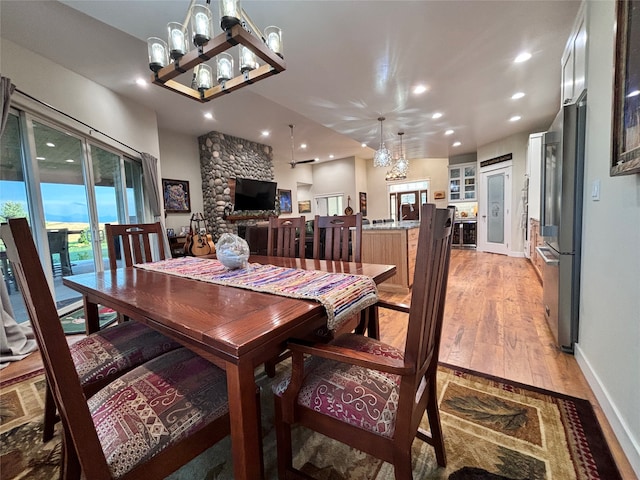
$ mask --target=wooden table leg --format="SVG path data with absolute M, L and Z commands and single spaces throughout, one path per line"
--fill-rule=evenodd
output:
M 255 480 L 264 478 L 264 465 L 261 445 L 262 439 L 259 415 L 260 410 L 256 393 L 256 386 L 254 378 L 254 368 L 250 361 L 237 364 L 228 363 L 226 369 L 231 432 L 234 475 L 235 480 Z
M 99 320 L 98 305 L 94 303 L 90 302 L 86 296 L 84 296 L 84 304 L 85 322 L 85 326 L 87 334 L 95 333 L 100 330 Z

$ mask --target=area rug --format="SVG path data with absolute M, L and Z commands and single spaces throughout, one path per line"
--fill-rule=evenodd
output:
M 432 448 L 418 440 L 413 443 L 414 479 L 467 480 L 496 480 L 509 479 L 616 480 L 621 478 L 610 453 L 594 413 L 588 401 L 522 385 L 453 367 L 441 365 L 438 374 L 439 397 L 448 464 L 446 468 L 438 468 Z M 44 400 L 44 383 L 42 375 L 38 375 L 0 389 L 0 473 L 3 480 L 30 478 L 35 480 L 57 478 L 60 454 L 59 429 L 53 440 L 45 444 L 41 442 L 42 407 Z M 293 444 L 299 448 L 293 461 L 296 466 L 317 480 L 394 480 L 392 466 L 306 429 L 298 428 L 293 431 Z M 218 480 L 234 478 L 228 437 L 167 478 L 171 480 L 194 479 Z M 262 389 L 263 435 L 266 479 L 277 479 L 275 433 L 273 427 L 273 402 L 268 378 L 259 372 L 257 380 Z
M 85 325 L 85 319 L 84 308 L 80 308 L 63 316 L 60 318 L 65 334 L 69 335 L 80 334 L 84 334 L 86 330 Z M 100 329 L 107 327 L 116 321 L 118 316 L 117 312 L 107 307 L 99 306 L 99 317 Z

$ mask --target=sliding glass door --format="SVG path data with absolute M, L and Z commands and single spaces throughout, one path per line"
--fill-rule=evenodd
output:
M 34 118 L 23 112 L 11 112 L 9 124 L 2 138 L 2 154 L 0 166 L 0 220 L 13 217 L 25 216 L 29 219 L 33 234 L 60 313 L 79 306 L 81 299 L 77 293 L 62 284 L 62 277 L 75 274 L 103 270 L 108 263 L 104 223 L 124 223 L 144 221 L 144 206 L 142 184 L 142 171 L 140 163 L 78 134 L 65 131 L 60 127 Z M 10 278 L 10 271 L 4 279 Z

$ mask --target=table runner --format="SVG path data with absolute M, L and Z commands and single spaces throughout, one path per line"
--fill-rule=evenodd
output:
M 251 263 L 244 269 L 229 270 L 217 260 L 194 257 L 183 257 L 135 265 L 138 268 L 189 278 L 221 285 L 225 285 L 284 296 L 318 301 L 325 307 L 327 314 L 327 328 L 332 331 L 338 330 L 342 323 L 365 308 L 376 303 L 378 299 L 377 287 L 372 278 L 366 276 L 298 269 Z

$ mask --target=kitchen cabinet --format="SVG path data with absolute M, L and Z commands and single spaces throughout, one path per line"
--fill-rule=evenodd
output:
M 561 62 L 562 67 L 561 90 L 561 102 L 564 104 L 575 101 L 586 87 L 586 22 L 584 4 L 583 2 L 568 40 Z
M 380 291 L 403 293 L 408 293 L 413 282 L 419 230 L 419 221 L 414 221 L 397 222 L 363 226 L 362 243 L 362 262 L 390 265 L 396 265 L 396 275 L 377 286 Z
M 476 177 L 476 163 L 467 163 L 469 164 L 449 165 L 449 202 L 471 201 L 475 201 L 477 192 Z

